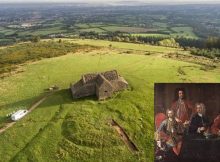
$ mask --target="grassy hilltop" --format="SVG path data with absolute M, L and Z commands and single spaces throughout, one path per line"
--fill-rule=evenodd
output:
M 220 82 L 220 68 L 217 63 L 215 68 L 207 68 L 206 63 L 212 60 L 208 60 L 203 64 L 197 63 L 205 60 L 204 58 L 196 62 L 196 60 L 191 61 L 174 59 L 163 56 L 169 54 L 174 54 L 190 56 L 188 52 L 180 49 L 128 43 L 124 43 L 94 40 L 69 39 L 65 41 L 83 45 L 91 45 L 100 47 L 88 51 L 84 50 L 77 50 L 76 52 L 53 58 L 47 58 L 34 62 L 27 62 L 21 67 L 23 72 L 17 73 L 0 79 L 0 123 L 3 127 L 5 120 L 5 115 L 22 107 L 26 108 L 44 93 L 44 89 L 56 84 L 61 88 L 37 108 L 10 128 L 0 135 L 0 157 L 4 157 L 0 161 L 37 161 L 41 162 L 48 161 L 127 161 L 125 162 L 144 161 L 149 162 L 153 161 L 153 138 L 154 128 L 153 123 L 154 105 L 154 83 L 163 82 Z M 128 82 L 130 86 L 128 90 L 115 94 L 112 98 L 104 101 L 97 101 L 95 97 L 91 97 L 78 100 L 72 100 L 69 88 L 70 82 L 75 82 L 80 79 L 81 75 L 85 73 L 106 71 L 106 70 L 116 69 Z M 137 146 L 140 151 L 136 154 L 133 154 L 122 141 L 116 131 L 108 125 L 108 120 L 114 118 L 125 130 L 131 139 Z

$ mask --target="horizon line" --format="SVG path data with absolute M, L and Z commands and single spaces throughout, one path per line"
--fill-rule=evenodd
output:
M 43 2 L 44 1 L 32 2 L 1 2 L 0 0 L 0 4 L 32 4 L 78 4 L 95 5 L 113 5 L 118 6 L 129 6 L 134 5 L 132 6 L 145 5 L 201 5 L 205 4 L 203 5 L 211 4 L 209 5 L 216 4 L 220 4 L 220 0 L 219 2 L 214 1 L 204 2 L 205 1 L 197 2 L 137 2 L 137 5 L 131 3 L 135 2 L 130 0 L 131 4 L 127 3 L 128 4 L 124 4 L 122 0 L 122 2 L 51 2 L 47 1 Z

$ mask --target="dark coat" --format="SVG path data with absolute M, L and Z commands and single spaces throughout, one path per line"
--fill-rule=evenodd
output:
M 197 131 L 199 127 L 203 127 L 207 128 L 209 125 L 209 121 L 207 117 L 206 116 L 202 116 L 202 117 L 197 114 L 199 113 L 197 113 L 194 115 L 193 116 L 190 123 L 189 129 L 189 133 L 194 133 L 192 134 L 196 133 L 194 134 L 198 133 Z

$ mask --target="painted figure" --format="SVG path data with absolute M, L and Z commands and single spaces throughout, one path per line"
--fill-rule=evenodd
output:
M 205 105 L 202 103 L 198 103 L 196 105 L 195 104 L 196 112 L 193 116 L 190 123 L 189 129 L 189 133 L 194 134 L 202 134 L 207 130 L 209 125 L 209 121 L 205 114 Z
M 165 141 L 166 144 L 168 148 L 172 148 L 174 152 L 177 156 L 179 155 L 182 144 L 182 136 L 178 135 L 178 129 L 177 131 L 178 125 L 178 124 L 175 119 L 174 115 L 174 111 L 172 109 L 168 109 L 167 112 L 167 119 L 164 120 L 160 125 L 157 131 L 159 141 L 160 140 Z
M 213 134 L 220 136 L 220 112 L 219 115 L 215 118 L 211 128 L 212 135 Z
M 184 89 L 177 89 L 175 95 L 175 99 L 173 103 L 172 104 L 171 108 L 173 109 L 175 116 L 175 120 L 177 121 L 178 125 L 178 130 L 183 133 L 185 128 L 184 127 L 184 126 L 189 124 L 189 122 L 192 112 L 193 109 L 191 104 L 190 102 L 186 100 L 186 97 Z

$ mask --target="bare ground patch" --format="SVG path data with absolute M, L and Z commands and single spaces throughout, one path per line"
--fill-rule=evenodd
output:
M 135 142 L 132 142 L 130 138 L 129 138 L 127 134 L 124 130 L 117 122 L 112 119 L 109 121 L 109 123 L 117 132 L 120 136 L 124 143 L 126 144 L 130 151 L 134 153 L 139 151 L 137 147 L 134 143 Z

